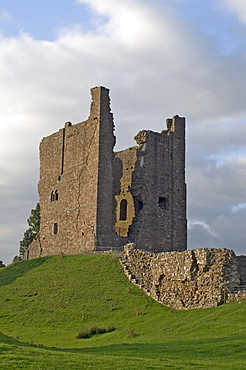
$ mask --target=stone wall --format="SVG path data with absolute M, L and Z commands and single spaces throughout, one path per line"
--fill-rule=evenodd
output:
M 43 139 L 40 145 L 40 180 L 38 185 L 40 200 L 40 211 L 41 217 L 39 241 L 32 243 L 25 257 L 30 258 L 59 254 L 76 254 L 101 248 L 102 249 L 112 246 L 113 229 L 112 212 L 113 205 L 112 188 L 113 177 L 112 172 L 113 148 L 115 142 L 113 117 L 110 111 L 109 90 L 101 87 L 91 89 L 92 99 L 89 118 L 87 120 L 74 125 L 70 122 L 66 122 L 64 128 L 53 134 Z
M 241 286 L 242 285 L 246 285 L 246 256 L 244 255 L 240 255 L 242 256 L 237 256 L 237 261 L 239 269 L 240 279 Z
M 135 168 L 135 164 L 137 161 L 137 151 L 138 147 L 132 147 L 125 150 L 115 153 L 115 156 L 113 164 L 114 174 L 114 184 L 116 208 L 115 219 L 115 231 L 118 236 L 123 237 L 129 237 L 129 227 L 132 223 L 135 216 L 136 217 L 138 212 L 135 211 L 136 207 L 131 191 L 132 187 L 132 180 L 133 172 Z M 125 243 L 125 240 L 122 242 Z
M 120 243 L 134 242 L 138 248 L 148 251 L 158 252 L 175 250 L 180 251 L 186 250 L 187 241 L 186 198 L 185 169 L 185 119 L 176 115 L 171 119 L 167 119 L 166 124 L 167 128 L 160 133 L 147 130 L 140 131 L 135 138 L 138 146 L 115 153 L 114 168 L 114 187 L 116 203 L 116 220 L 115 227 L 117 235 L 124 238 Z M 120 205 L 127 205 L 127 216 L 124 212 L 124 208 Z
M 121 263 L 125 272 L 133 283 L 139 286 L 147 294 L 162 304 L 178 309 L 204 308 L 216 306 L 225 302 L 227 295 L 240 285 L 240 281 L 236 256 L 232 250 L 224 249 L 202 249 L 190 250 L 182 252 L 170 252 L 155 254 L 136 249 L 133 244 L 129 244 L 124 247 L 121 258 Z
M 38 234 L 36 237 L 29 246 L 27 250 L 24 253 L 24 259 L 38 258 L 42 257 L 42 250 L 40 237 L 40 233 L 38 233 Z
M 137 145 L 117 153 L 113 152 L 115 141 L 113 116 L 110 109 L 109 90 L 103 87 L 96 87 L 91 89 L 92 100 L 88 120 L 75 124 L 68 122 L 57 132 L 43 139 L 40 145 L 40 180 L 38 185 L 41 221 L 39 239 L 33 242 L 24 257 L 31 258 L 59 254 L 77 254 L 97 250 L 121 249 L 126 243 L 133 242 L 141 249 L 157 252 L 176 250 L 181 251 L 186 249 L 186 231 L 187 227 L 186 214 L 185 153 L 185 119 L 177 116 L 167 120 L 165 129 L 160 133 L 147 130 L 140 131 L 135 137 Z

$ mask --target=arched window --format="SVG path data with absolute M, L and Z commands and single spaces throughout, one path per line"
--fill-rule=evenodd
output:
M 57 202 L 58 198 L 58 190 L 56 190 L 55 193 L 55 199 Z
M 53 190 L 51 193 L 51 197 L 50 198 L 51 202 L 55 200 L 55 196 Z
M 120 219 L 121 221 L 125 221 L 127 218 L 127 201 L 126 199 L 122 199 L 120 203 Z

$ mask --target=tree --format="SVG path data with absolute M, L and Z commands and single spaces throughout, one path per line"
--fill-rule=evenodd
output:
M 31 210 L 31 214 L 30 216 L 27 220 L 29 227 L 24 233 L 24 237 L 23 238 L 21 242 L 20 240 L 20 250 L 19 248 L 20 256 L 22 257 L 24 256 L 24 252 L 26 251 L 28 247 L 35 238 L 37 235 L 40 229 L 40 207 L 39 203 L 37 203 L 36 208 Z
M 13 263 L 20 261 L 24 260 L 23 259 L 23 257 L 19 256 L 16 255 L 13 259 L 12 262 Z

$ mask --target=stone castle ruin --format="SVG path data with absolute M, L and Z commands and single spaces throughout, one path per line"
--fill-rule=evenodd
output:
M 216 306 L 229 301 L 239 301 L 246 298 L 246 256 L 235 256 L 234 252 L 228 249 L 202 248 L 180 252 L 168 252 L 156 254 L 137 249 L 133 244 L 127 244 L 123 249 L 120 261 L 125 273 L 133 284 L 137 285 L 140 288 L 148 295 L 160 303 L 171 307 L 177 309 L 207 308 Z
M 135 138 L 137 145 L 116 153 L 112 152 L 115 144 L 113 115 L 110 110 L 109 90 L 103 87 L 96 87 L 91 90 L 92 99 L 89 118 L 85 121 L 74 125 L 69 122 L 57 132 L 43 139 L 40 145 L 40 180 L 38 185 L 40 204 L 41 223 L 39 237 L 29 248 L 26 258 L 31 258 L 59 254 L 77 254 L 92 251 L 119 249 L 128 242 L 136 243 L 138 248 L 154 252 L 175 251 L 186 251 L 187 239 L 185 165 L 185 119 L 177 116 L 167 120 L 167 128 L 160 133 L 144 130 L 139 132 Z
M 40 145 L 40 180 L 38 185 L 41 218 L 39 235 L 31 244 L 25 254 L 25 259 L 61 254 L 78 254 L 92 252 L 122 251 L 120 260 L 124 271 L 131 281 L 160 303 L 181 309 L 216 306 L 226 301 L 228 294 L 232 294 L 239 285 L 246 284 L 246 256 L 236 257 L 233 251 L 225 249 L 201 249 L 187 252 L 186 188 L 185 179 L 185 119 L 177 116 L 167 120 L 165 129 L 160 133 L 147 130 L 140 131 L 135 137 L 137 145 L 119 152 L 113 152 L 115 143 L 113 115 L 110 110 L 109 90 L 103 87 L 96 87 L 91 89 L 92 100 L 88 119 L 75 125 L 67 121 L 64 128 L 43 139 Z

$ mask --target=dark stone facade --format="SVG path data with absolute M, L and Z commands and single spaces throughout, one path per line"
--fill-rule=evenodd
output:
M 244 255 L 239 255 L 241 256 L 237 256 L 237 261 L 239 270 L 240 278 L 241 285 L 245 285 L 246 287 L 246 256 Z

